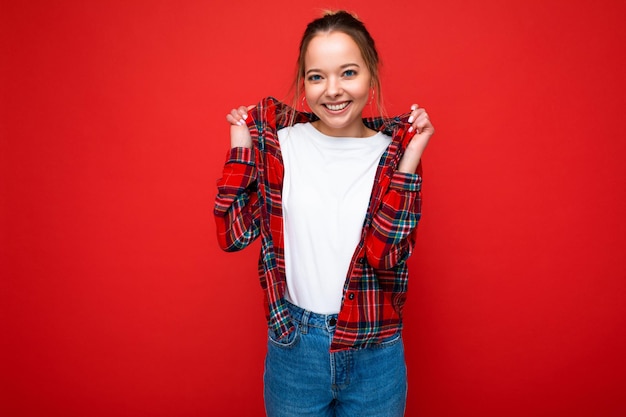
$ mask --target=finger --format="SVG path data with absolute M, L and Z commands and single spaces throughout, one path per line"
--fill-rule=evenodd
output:
M 245 124 L 245 120 L 247 120 L 249 111 L 256 107 L 256 105 L 249 105 L 247 106 L 240 106 L 237 110 L 237 112 L 239 116 L 239 125 L 243 125 Z
M 413 127 L 415 127 L 415 123 L 414 122 L 426 111 L 423 109 L 419 108 L 414 110 L 413 111 L 411 115 L 408 120 L 408 123 L 413 123 Z
M 244 106 L 240 106 L 237 110 L 236 108 L 236 113 L 238 117 L 238 125 L 245 125 L 245 121 L 247 118 L 248 117 L 247 112 L 247 108 Z
M 411 110 L 411 115 L 408 120 L 408 123 L 412 123 L 414 121 L 415 117 L 415 111 L 418 107 L 418 105 L 416 104 L 412 104 L 410 108 Z
M 423 128 L 428 122 L 429 124 L 429 118 L 428 114 L 424 111 L 420 113 L 416 119 L 415 123 L 418 127 Z
M 242 124 L 245 124 L 245 120 L 247 120 L 249 111 L 256 107 L 256 105 L 250 105 L 246 106 L 242 106 L 238 109 L 241 116 L 241 120 Z
M 230 113 L 226 115 L 226 119 L 228 123 L 236 125 L 238 120 L 233 117 Z
M 418 124 L 417 128 L 420 133 L 429 132 L 431 136 L 434 132 L 434 127 L 427 114 L 426 114 L 416 122 Z
M 249 106 L 240 106 L 238 109 L 238 111 L 243 121 L 247 120 L 248 116 L 248 111 L 255 107 L 255 105 L 251 105 Z
M 417 117 L 420 111 L 421 110 L 417 104 L 413 104 L 411 107 L 411 115 L 408 120 L 408 123 L 413 123 L 413 122 Z
M 245 124 L 245 120 L 242 116 L 239 110 L 240 109 L 232 109 L 230 113 L 227 116 L 227 121 L 233 125 L 236 125 L 241 126 Z

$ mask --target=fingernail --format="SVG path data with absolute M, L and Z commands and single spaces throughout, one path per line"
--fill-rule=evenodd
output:
M 409 126 L 408 132 L 412 132 L 413 130 L 413 126 L 411 126 L 410 128 Z
M 243 125 L 243 121 L 241 120 L 237 122 L 237 124 L 238 126 L 242 126 Z
M 241 119 L 240 121 L 241 125 L 244 125 L 245 123 L 245 119 Z
M 408 120 L 408 123 L 412 123 L 414 121 L 414 117 L 412 116 L 410 116 Z
M 249 115 L 245 114 L 243 116 L 243 120 L 247 120 L 248 116 Z

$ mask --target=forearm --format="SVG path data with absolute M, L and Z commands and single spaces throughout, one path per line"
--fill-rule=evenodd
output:
M 215 202 L 214 213 L 218 235 L 218 242 L 223 249 L 229 251 L 242 249 L 258 236 L 258 221 L 259 213 L 258 198 L 256 192 L 256 170 L 253 157 L 254 153 L 250 148 L 234 148 L 230 150 L 228 158 L 224 166 L 222 177 L 217 181 L 218 191 Z
M 409 174 L 398 171 L 393 177 L 390 187 L 382 202 L 380 207 L 374 216 L 366 237 L 366 251 L 369 264 L 378 269 L 390 269 L 405 259 L 410 255 L 413 245 L 413 234 L 418 224 L 421 214 L 421 176 L 414 174 Z
M 412 149 L 409 146 L 404 153 L 400 161 L 398 166 L 397 171 L 410 174 L 414 174 L 415 173 L 420 162 L 423 151 Z

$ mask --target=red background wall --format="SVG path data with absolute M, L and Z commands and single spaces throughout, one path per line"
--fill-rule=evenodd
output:
M 625 114 L 625 1 L 378 1 L 109 1 L 1 2 L 0 237 L 0 416 L 262 416 L 262 371 L 265 343 L 262 297 L 256 276 L 257 246 L 238 254 L 221 253 L 216 244 L 211 213 L 216 181 L 229 142 L 225 112 L 235 105 L 253 103 L 268 94 L 285 97 L 303 27 L 324 8 L 354 9 L 368 25 L 384 58 L 383 80 L 388 112 L 400 113 L 415 101 L 427 108 L 438 130 L 425 156 L 424 214 L 414 257 L 405 331 L 410 386 L 407 416 L 626 416 L 626 260 Z

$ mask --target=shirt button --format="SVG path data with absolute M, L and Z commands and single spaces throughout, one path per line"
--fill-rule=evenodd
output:
M 350 299 L 348 300 L 353 300 L 354 298 L 354 293 L 350 293 L 348 298 Z
M 362 257 L 358 259 L 358 263 L 363 264 L 365 264 L 365 259 L 366 258 Z
M 328 323 L 331 327 L 336 325 L 336 319 L 334 318 L 330 318 Z

